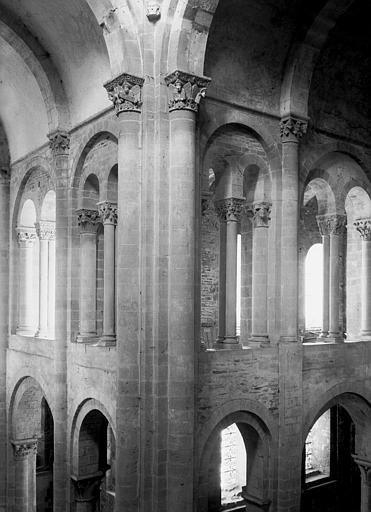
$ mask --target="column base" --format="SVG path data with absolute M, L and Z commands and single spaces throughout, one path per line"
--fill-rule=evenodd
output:
M 96 333 L 84 333 L 82 334 L 78 334 L 76 340 L 77 343 L 94 344 L 99 340 L 98 335 L 97 337 Z
M 35 330 L 31 328 L 25 327 L 18 327 L 16 330 L 16 334 L 20 336 L 35 337 Z
M 361 331 L 360 336 L 360 341 L 371 341 L 371 331 Z
M 318 339 L 323 339 L 328 337 L 329 333 L 328 331 L 322 331 L 318 337 Z
M 332 333 L 330 332 L 326 339 L 325 339 L 327 343 L 343 343 L 344 341 L 344 336 L 338 333 Z
M 105 346 L 107 347 L 112 346 L 116 346 L 116 335 L 102 335 L 97 343 L 94 344 L 97 346 Z
M 291 342 L 297 342 L 298 340 L 298 336 L 281 336 L 279 341 L 282 343 Z
M 216 343 L 215 346 L 216 349 L 238 350 L 242 348 L 238 338 L 237 336 L 235 337 L 231 337 L 219 338 Z
M 248 340 L 248 344 L 254 346 L 265 347 L 270 345 L 270 343 L 268 335 L 258 335 L 252 334 L 250 338 Z
M 48 339 L 49 338 L 48 333 L 44 331 L 45 332 L 37 330 L 34 336 L 36 338 L 44 339 Z

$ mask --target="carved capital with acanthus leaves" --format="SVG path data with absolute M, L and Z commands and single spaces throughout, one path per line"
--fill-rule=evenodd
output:
M 271 209 L 272 205 L 268 202 L 257 202 L 252 205 L 251 211 L 252 215 L 252 221 L 254 228 L 258 228 L 262 227 L 267 228 L 269 227 Z
M 307 130 L 307 121 L 296 117 L 290 116 L 281 119 L 280 124 L 280 134 L 282 143 L 289 142 L 299 142 L 300 140 L 305 134 Z
M 246 199 L 240 198 L 225 198 L 227 199 L 222 199 L 215 202 L 215 208 L 217 213 L 219 217 L 222 222 L 239 222 L 241 218 L 243 211 L 243 207 Z
M 29 455 L 37 453 L 37 446 L 38 440 L 33 438 L 33 439 L 12 440 L 11 443 L 13 447 L 13 452 L 15 460 L 21 460 L 27 458 Z
M 96 233 L 97 228 L 100 221 L 100 216 L 98 210 L 86 209 L 83 208 L 76 211 L 79 229 L 81 234 L 88 233 Z
M 200 77 L 177 70 L 165 77 L 165 81 L 168 88 L 168 97 L 169 111 L 182 110 L 189 110 L 194 112 L 198 112 L 198 107 L 201 100 L 206 94 L 207 87 L 211 79 L 204 77 Z
M 341 235 L 345 232 L 346 224 L 346 216 L 339 214 L 325 214 L 323 215 L 318 215 L 316 217 L 319 230 L 322 236 L 331 235 Z
M 55 240 L 55 222 L 51 221 L 40 221 L 36 223 L 35 222 L 36 233 L 39 239 L 42 240 L 48 240 L 50 241 Z
M 354 225 L 356 229 L 359 233 L 363 241 L 371 241 L 371 218 L 364 218 L 362 219 L 357 219 L 354 223 Z
M 54 156 L 64 155 L 68 155 L 70 147 L 70 138 L 69 134 L 65 131 L 56 131 L 48 135 L 49 141 L 49 146 Z
M 104 86 L 108 93 L 109 98 L 112 102 L 115 108 L 116 115 L 118 116 L 123 112 L 141 112 L 142 102 L 142 90 L 144 79 L 136 76 L 125 73 L 104 84 Z
M 100 216 L 101 221 L 104 225 L 109 224 L 113 225 L 117 225 L 117 203 L 112 202 L 108 201 L 104 201 L 97 204 Z
M 20 246 L 21 247 L 25 248 L 32 247 L 34 243 L 36 240 L 36 231 L 34 228 L 30 227 L 22 227 L 22 226 L 16 228 L 17 236 L 17 240 Z

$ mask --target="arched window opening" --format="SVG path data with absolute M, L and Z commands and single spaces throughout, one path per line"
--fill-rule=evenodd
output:
M 306 482 L 312 481 L 319 478 L 325 478 L 330 476 L 330 436 L 330 410 L 327 410 L 315 423 L 309 432 L 305 442 L 305 472 Z
M 360 512 L 360 472 L 352 456 L 355 452 L 355 425 L 347 411 L 340 405 L 335 405 L 323 413 L 316 421 L 310 430 L 305 441 L 303 457 L 302 480 L 303 489 L 301 511 L 334 511 L 345 512 L 349 510 L 356 512 Z
M 305 262 L 305 326 L 307 331 L 320 332 L 322 325 L 323 297 L 323 248 L 322 244 L 314 244 L 308 251 Z
M 36 211 L 35 206 L 32 200 L 28 199 L 25 202 L 20 213 L 18 225 L 16 230 L 19 249 L 18 256 L 19 265 L 18 268 L 18 311 L 17 334 L 24 336 L 34 336 L 37 327 L 38 319 L 38 249 L 36 242 L 36 231 L 35 227 L 36 219 Z
M 36 480 L 37 512 L 52 512 L 53 508 L 53 475 L 54 443 L 54 429 L 53 418 L 49 407 L 44 397 L 41 403 L 41 428 L 37 446 L 36 467 Z
M 246 451 L 244 441 L 240 432 L 235 423 L 221 431 L 221 463 L 220 476 L 221 506 L 231 505 L 243 501 L 241 497 L 242 488 L 246 485 Z
M 92 410 L 87 414 L 82 423 L 79 436 L 78 459 L 78 474 L 71 476 L 75 487 L 75 497 L 76 501 L 90 501 L 94 510 L 113 510 L 114 506 L 115 488 L 115 441 L 113 432 L 105 416 L 99 410 Z

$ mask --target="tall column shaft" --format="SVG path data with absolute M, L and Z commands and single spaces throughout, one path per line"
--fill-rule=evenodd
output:
M 195 412 L 194 393 L 195 347 L 195 208 L 196 186 L 196 114 L 199 102 L 205 91 L 208 80 L 177 71 L 165 77 L 168 86 L 170 127 L 169 136 L 170 151 L 169 160 L 169 237 L 168 346 L 168 413 L 174 418 L 168 425 L 167 448 L 167 502 L 163 509 L 191 512 L 193 507 L 194 416 Z
M 237 244 L 238 226 L 241 216 L 242 207 L 244 200 L 241 198 L 232 198 L 221 199 L 216 202 L 216 207 L 221 223 L 221 241 L 220 252 L 221 264 L 220 268 L 221 272 L 226 272 L 221 277 L 219 284 L 220 315 L 224 320 L 224 324 L 225 330 L 223 339 L 219 334 L 219 348 L 234 348 L 239 346 L 236 331 L 236 315 L 237 293 Z M 221 308 L 224 307 L 224 312 Z
M 362 262 L 361 273 L 361 329 L 360 334 L 363 340 L 371 340 L 371 221 L 370 217 L 365 219 L 357 219 L 354 224 L 361 237 Z
M 50 147 L 55 176 L 56 208 L 55 241 L 55 266 L 57 270 L 55 277 L 55 324 L 54 363 L 55 367 L 54 382 L 54 401 L 55 407 L 54 418 L 54 453 L 53 476 L 53 512 L 65 512 L 66 502 L 68 502 L 67 491 L 67 386 L 67 315 L 68 307 L 67 296 L 68 256 L 69 238 L 68 234 L 69 222 L 69 145 L 70 141 L 69 136 L 66 132 L 58 131 L 49 135 Z
M 17 512 L 36 512 L 36 463 L 37 443 L 37 439 L 24 439 L 22 440 L 16 440 L 12 441 L 14 457 L 15 471 L 15 508 Z
M 99 220 L 99 214 L 97 210 L 80 209 L 77 212 L 80 231 L 80 290 L 79 313 L 79 321 L 80 329 L 77 341 L 82 342 L 88 342 L 93 340 L 96 336 L 96 262 L 97 240 L 96 236 L 97 224 Z
M 19 256 L 19 285 L 18 296 L 19 300 L 18 323 L 17 333 L 30 336 L 35 334 L 36 323 L 34 315 L 34 292 L 33 288 L 34 282 L 34 254 L 33 250 L 36 237 L 35 232 L 33 228 L 18 228 Z
M 353 455 L 353 458 L 358 467 L 360 471 L 361 477 L 361 503 L 360 512 L 369 512 L 371 509 L 371 461 L 362 459 L 355 455 Z
M 36 231 L 40 242 L 39 259 L 39 317 L 38 328 L 36 334 L 37 337 L 46 338 L 49 336 L 49 331 L 48 327 L 49 321 L 49 303 L 50 299 L 49 292 L 50 285 L 49 280 L 51 278 L 49 266 L 50 260 L 50 253 L 49 249 L 50 241 L 55 237 L 55 223 L 53 222 L 39 221 L 41 222 L 36 223 Z
M 322 235 L 323 253 L 323 301 L 322 322 L 322 326 L 321 337 L 327 336 L 329 331 L 329 314 L 330 282 L 330 239 L 329 235 Z
M 306 130 L 306 122 L 293 117 L 289 117 L 281 120 L 282 160 L 282 206 L 281 229 L 281 341 L 297 341 L 298 337 L 298 218 L 299 214 L 298 205 L 298 173 L 299 141 Z
M 223 342 L 226 335 L 226 292 L 225 294 L 226 286 L 226 263 L 227 259 L 226 255 L 227 243 L 227 225 L 226 221 L 221 220 L 220 225 L 220 239 L 219 262 L 219 297 L 218 295 L 219 303 L 218 336 L 219 342 Z
M 117 221 L 117 205 L 106 201 L 98 204 L 100 214 L 104 227 L 104 300 L 103 323 L 103 333 L 100 342 L 105 345 L 112 345 L 116 343 L 115 320 L 115 233 Z
M 2 411 L 0 415 L 0 453 L 2 458 L 0 466 L 0 508 L 6 509 L 6 476 L 8 464 L 7 463 L 7 418 L 5 413 L 6 409 L 6 352 L 8 344 L 9 324 L 9 221 L 9 207 L 10 181 L 8 173 L 4 169 L 0 171 L 0 207 L 2 213 L 0 217 L 0 236 L 1 240 L 0 251 L 0 352 L 0 411 Z
M 141 248 L 142 204 L 141 145 L 141 90 L 144 80 L 140 77 L 124 74 L 104 85 L 114 105 L 119 125 L 118 150 L 118 211 L 117 234 L 117 367 L 118 374 L 117 411 L 117 468 L 115 511 L 135 512 L 140 509 L 140 489 L 141 453 L 140 449 L 141 429 L 141 414 L 140 359 L 142 339 L 142 273 Z
M 267 279 L 268 271 L 268 229 L 270 217 L 271 205 L 268 203 L 256 203 L 253 207 L 253 216 L 252 220 L 254 229 L 253 230 L 252 267 L 252 333 L 250 341 L 255 342 L 268 342 L 267 323 L 267 287 L 268 283 Z

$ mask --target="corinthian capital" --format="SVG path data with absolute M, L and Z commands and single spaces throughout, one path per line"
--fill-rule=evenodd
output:
M 196 112 L 198 111 L 198 106 L 202 98 L 205 97 L 207 87 L 211 79 L 204 77 L 200 77 L 177 70 L 165 77 L 165 81 L 168 87 L 168 95 L 169 111 L 180 110 L 190 110 Z
M 331 234 L 336 235 L 340 235 L 344 233 L 346 225 L 346 216 L 338 214 L 327 214 L 323 215 L 319 215 L 316 217 L 318 226 L 320 232 L 322 236 Z
M 78 218 L 78 225 L 80 228 L 80 233 L 95 233 L 97 228 L 97 224 L 100 222 L 100 218 L 98 210 L 86 209 L 80 209 L 76 211 Z
M 307 131 L 307 121 L 292 116 L 288 116 L 281 119 L 280 124 L 280 131 L 281 139 L 282 143 L 289 142 L 298 142 Z
M 12 440 L 11 443 L 13 447 L 14 459 L 20 460 L 26 458 L 31 454 L 35 454 L 37 451 L 37 447 L 38 439 L 24 439 L 22 440 Z
M 39 239 L 42 240 L 54 240 L 55 238 L 55 222 L 51 221 L 41 221 L 36 223 L 35 222 L 36 233 Z
M 357 219 L 354 223 L 354 225 L 356 229 L 359 233 L 361 237 L 362 240 L 367 241 L 371 241 L 371 218 L 364 218 L 362 219 Z
M 64 131 L 56 131 L 48 135 L 49 141 L 49 146 L 54 156 L 63 155 L 67 155 L 69 151 L 70 147 L 70 137 L 68 133 Z
M 251 210 L 252 214 L 252 220 L 254 228 L 269 227 L 270 216 L 271 210 L 271 203 L 267 202 L 257 202 L 259 203 L 254 203 Z
M 215 208 L 218 215 L 221 221 L 227 222 L 231 221 L 236 222 L 240 221 L 244 203 L 245 203 L 245 200 L 241 198 L 228 198 L 220 200 L 215 202 Z
M 107 201 L 104 201 L 97 204 L 99 212 L 100 218 L 103 224 L 108 224 L 117 225 L 117 203 L 115 203 Z
M 18 244 L 22 247 L 32 247 L 33 243 L 36 241 L 36 232 L 34 228 L 30 227 L 20 227 L 16 228 Z
M 141 90 L 145 79 L 125 73 L 123 74 L 104 84 L 104 86 L 108 93 L 109 99 L 113 102 L 117 116 L 123 112 L 141 112 L 142 101 L 141 94 Z

